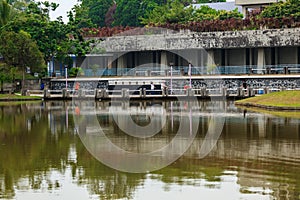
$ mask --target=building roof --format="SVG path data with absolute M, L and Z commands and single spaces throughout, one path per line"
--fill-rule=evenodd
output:
M 211 3 L 197 4 L 192 4 L 193 7 L 197 9 L 204 5 L 206 5 L 216 10 L 223 10 L 230 11 L 236 9 L 234 8 L 238 8 L 238 11 L 241 12 L 242 12 L 242 8 L 241 6 L 237 6 L 236 7 L 235 2 L 219 2 L 215 3 Z
M 264 5 L 274 3 L 279 3 L 277 2 L 281 1 L 285 2 L 287 0 L 250 0 L 252 1 L 246 0 L 235 0 L 235 4 L 238 5 L 246 6 L 255 5 Z

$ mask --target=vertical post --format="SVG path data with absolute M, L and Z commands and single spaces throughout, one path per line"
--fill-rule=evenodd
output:
M 68 88 L 68 84 L 67 86 L 68 81 L 67 83 L 68 73 L 67 75 L 68 71 L 68 68 L 67 67 L 69 66 L 65 65 L 65 72 L 66 86 L 66 91 Z
M 173 68 L 172 70 L 173 66 L 172 67 L 173 63 L 170 63 L 170 92 L 172 95 L 173 91 L 173 81 L 172 83 L 173 79 L 172 81 L 173 76 L 172 78 Z
M 54 64 L 55 60 L 54 62 L 54 56 L 52 56 L 52 72 L 51 76 L 55 75 L 55 62 Z
M 191 73 L 192 75 L 191 67 L 191 63 L 189 63 L 189 71 L 188 69 L 189 77 L 189 87 L 192 88 Z

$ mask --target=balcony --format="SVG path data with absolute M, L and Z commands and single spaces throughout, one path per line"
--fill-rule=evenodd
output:
M 252 1 L 247 0 L 235 0 L 235 4 L 240 6 L 244 6 L 259 5 L 264 5 L 272 3 L 277 3 L 281 0 L 250 0 Z M 282 0 L 282 1 L 286 1 L 284 0 Z

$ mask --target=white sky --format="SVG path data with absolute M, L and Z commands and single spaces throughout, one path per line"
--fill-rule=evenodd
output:
M 67 16 L 67 12 L 70 11 L 73 6 L 78 3 L 77 0 L 48 0 L 49 2 L 53 2 L 59 4 L 59 6 L 56 10 L 55 12 L 51 12 L 50 15 L 51 19 L 55 19 L 60 16 L 64 17 L 63 18 L 63 21 L 66 22 L 68 21 Z M 44 1 L 46 0 L 42 0 Z

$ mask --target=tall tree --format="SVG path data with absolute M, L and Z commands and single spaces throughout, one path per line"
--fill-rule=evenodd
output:
M 298 0 L 286 0 L 288 1 L 284 2 L 281 1 L 277 3 L 275 3 L 267 7 L 262 11 L 261 16 L 261 17 L 268 18 L 276 17 L 274 18 L 290 17 L 292 16 L 296 18 L 300 18 L 300 1 Z
M 114 25 L 131 26 L 141 26 L 141 18 L 145 17 L 146 13 L 150 12 L 162 2 L 158 0 L 133 0 L 129 1 L 125 0 L 117 0 L 116 2 L 117 6 L 116 11 L 114 17 Z
M 216 10 L 206 5 L 204 5 L 197 9 L 191 6 L 185 7 L 181 0 L 170 0 L 169 3 L 163 6 L 158 6 L 154 8 L 152 12 L 147 13 L 146 17 L 141 19 L 143 24 L 154 24 L 177 23 L 186 23 L 192 21 L 213 20 L 211 19 L 222 20 L 232 18 L 242 18 L 242 14 L 236 9 L 232 11 L 220 10 Z
M 51 21 L 49 15 L 49 11 L 57 8 L 58 4 L 48 3 L 37 3 L 32 2 L 28 6 L 25 12 L 18 15 L 18 17 L 7 25 L 5 28 L 6 31 L 13 31 L 17 33 L 22 30 L 28 32 L 31 36 L 33 40 L 35 40 L 40 50 L 44 54 L 44 58 L 46 62 L 51 60 L 53 57 L 62 58 L 69 54 L 82 55 L 86 53 L 88 46 L 88 42 L 84 41 L 82 37 L 79 32 L 78 27 L 74 26 L 73 21 L 68 24 L 63 24 L 62 18 L 58 18 L 57 20 Z
M 114 1 L 112 0 L 82 0 L 81 6 L 84 11 L 87 12 L 88 17 L 91 19 L 92 23 L 96 25 L 101 27 L 105 26 L 105 16 L 109 9 L 114 3 Z M 87 15 L 83 12 L 81 13 L 83 16 L 79 16 L 79 13 L 77 13 L 78 17 L 82 17 Z
M 23 82 L 22 87 L 24 86 L 25 74 L 25 69 L 30 68 L 34 73 L 34 71 L 38 72 L 42 71 L 44 66 L 45 66 L 44 62 L 43 55 L 39 50 L 37 45 L 31 38 L 29 34 L 23 31 L 18 32 L 20 33 L 10 32 L 2 32 L 0 39 L 0 52 L 4 59 L 4 62 L 9 66 L 13 66 L 19 68 L 23 73 Z
M 8 0 L 0 0 L 0 27 L 1 27 L 7 24 L 8 22 L 12 17 L 12 6 L 6 1 Z

